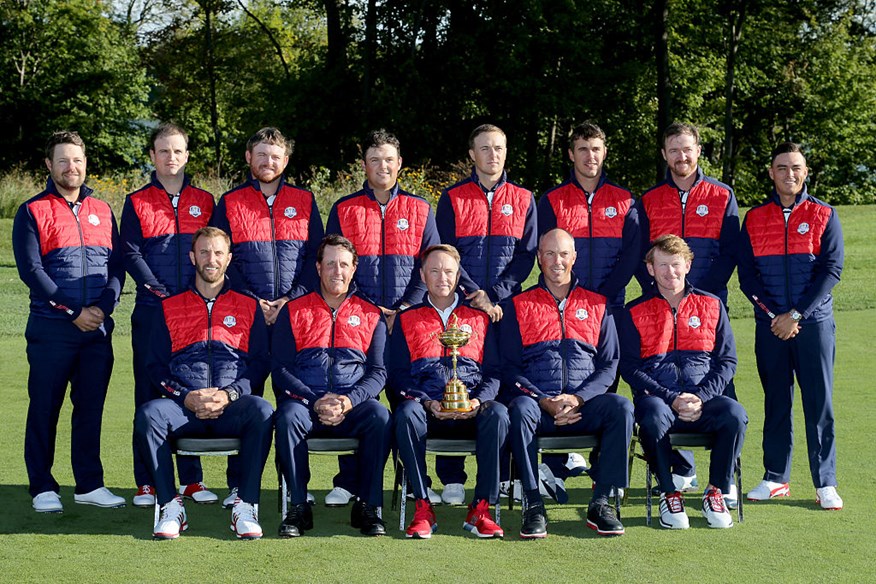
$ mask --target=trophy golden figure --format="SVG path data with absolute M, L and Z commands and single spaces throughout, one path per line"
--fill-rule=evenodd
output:
M 438 335 L 438 339 L 444 347 L 449 348 L 452 358 L 452 378 L 447 382 L 441 403 L 441 410 L 445 412 L 466 412 L 471 411 L 472 407 L 469 400 L 468 391 L 462 381 L 458 378 L 457 369 L 457 358 L 459 354 L 459 348 L 467 344 L 470 338 L 471 333 L 461 329 L 458 325 L 458 316 L 453 314 L 445 331 Z

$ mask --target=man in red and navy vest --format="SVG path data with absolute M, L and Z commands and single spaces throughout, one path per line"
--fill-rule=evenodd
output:
M 544 538 L 547 534 L 547 517 L 536 476 L 537 436 L 594 434 L 600 438 L 600 453 L 591 471 L 595 486 L 587 514 L 587 525 L 601 535 L 621 535 L 625 530 L 608 499 L 611 492 L 627 486 L 627 456 L 633 425 L 632 405 L 628 399 L 607 391 L 615 378 L 619 352 L 614 320 L 605 297 L 579 286 L 572 270 L 576 257 L 574 239 L 567 231 L 555 229 L 541 236 L 538 251 L 538 261 L 542 272 L 537 285 L 508 299 L 504 305 L 505 316 L 499 326 L 503 377 L 502 401 L 510 404 L 510 444 L 523 487 L 526 506 L 520 533 L 523 538 Z
M 103 409 L 113 365 L 111 337 L 114 326 L 111 314 L 118 302 L 125 277 L 115 218 L 108 204 L 91 196 L 93 191 L 84 184 L 86 173 L 85 144 L 76 132 L 62 131 L 51 135 L 46 148 L 46 163 L 50 176 L 46 190 L 20 205 L 13 224 L 13 250 L 20 278 L 30 289 L 30 313 L 25 333 L 29 366 L 28 387 L 29 401 L 25 439 L 25 459 L 33 505 L 37 512 L 62 512 L 60 488 L 52 473 L 57 423 L 68 384 L 72 403 L 71 460 L 76 487 L 74 502 L 105 507 L 124 507 L 124 499 L 113 494 L 104 487 L 103 467 L 100 458 L 100 440 Z
M 317 284 L 314 267 L 316 251 L 324 234 L 322 223 L 313 193 L 284 182 L 284 174 L 294 143 L 275 128 L 267 127 L 261 129 L 248 140 L 245 156 L 250 168 L 250 176 L 247 182 L 222 195 L 210 223 L 231 236 L 233 260 L 228 272 L 233 287 L 256 298 L 263 311 L 266 323 L 272 325 L 284 303 L 312 289 Z
M 421 276 L 428 290 L 425 301 L 403 312 L 393 334 L 390 366 L 391 386 L 397 393 L 398 403 L 394 412 L 395 437 L 399 455 L 407 471 L 415 501 L 415 515 L 406 530 L 406 537 L 429 539 L 438 525 L 427 488 L 425 451 L 427 437 L 476 438 L 477 477 L 473 499 L 463 527 L 480 538 L 503 538 L 504 532 L 490 517 L 490 505 L 496 503 L 499 495 L 499 460 L 508 434 L 509 420 L 506 406 L 495 401 L 499 387 L 498 359 L 494 329 L 486 312 L 473 308 L 457 291 L 460 274 L 460 256 L 454 247 L 444 244 L 429 247 L 422 256 Z M 469 334 L 468 342 L 460 348 L 457 363 L 458 377 L 469 394 L 471 411 L 443 411 L 442 404 L 445 388 L 452 375 L 453 359 L 448 348 L 443 346 L 438 337 L 451 325 Z
M 342 198 L 333 205 L 327 221 L 326 232 L 340 234 L 351 241 L 357 251 L 359 262 L 354 276 L 358 293 L 381 308 L 391 332 L 397 314 L 402 310 L 421 301 L 426 289 L 419 275 L 420 255 L 429 246 L 439 243 L 434 214 L 429 203 L 423 198 L 400 190 L 397 178 L 402 165 L 399 140 L 393 134 L 381 129 L 368 134 L 361 147 L 366 178 L 362 190 Z M 326 504 L 330 506 L 342 506 L 348 503 L 356 492 L 355 478 L 358 472 L 351 456 L 344 456 L 339 459 L 340 472 L 333 478 L 334 489 L 326 495 Z
M 154 321 L 161 317 L 161 299 L 188 288 L 195 270 L 188 256 L 194 232 L 207 225 L 214 209 L 214 199 L 210 193 L 192 186 L 185 169 L 188 158 L 188 136 L 180 126 L 163 122 L 153 132 L 150 139 L 150 157 L 155 167 L 149 184 L 127 196 L 122 213 L 120 229 L 121 246 L 126 269 L 137 284 L 137 293 L 131 320 L 131 338 L 133 353 L 134 395 L 135 409 L 154 397 L 154 389 L 146 366 L 150 345 L 150 336 Z M 214 503 L 218 497 L 204 487 L 200 461 L 194 457 L 177 457 L 182 495 L 203 503 Z M 138 448 L 134 447 L 134 476 L 138 490 L 132 501 L 135 506 L 150 507 L 154 505 L 154 490 L 148 481 L 148 469 L 140 457 Z
M 313 528 L 313 514 L 307 499 L 307 486 L 310 474 L 306 439 L 312 437 L 354 437 L 360 439 L 356 456 L 358 496 L 352 508 L 351 525 L 365 535 L 378 536 L 386 533 L 380 513 L 383 501 L 383 474 L 390 447 L 390 412 L 377 400 L 386 378 L 384 359 L 386 324 L 380 308 L 360 296 L 352 282 L 358 263 L 356 249 L 350 241 L 338 234 L 328 234 L 317 251 L 317 270 L 320 282 L 320 289 L 293 300 L 281 310 L 275 326 L 272 379 L 278 406 L 276 417 L 277 457 L 291 497 L 291 505 L 279 528 L 279 537 L 296 537 Z
M 805 158 L 798 144 L 782 143 L 774 149 L 769 173 L 775 185 L 770 199 L 746 213 L 739 253 L 739 277 L 741 289 L 753 303 L 756 319 L 755 350 L 757 366 L 764 392 L 765 410 L 763 444 L 765 473 L 762 482 L 746 495 L 749 500 L 764 500 L 779 496 L 788 496 L 793 441 L 792 406 L 794 379 L 799 383 L 805 422 L 810 471 L 820 506 L 825 509 L 841 509 L 844 503 L 837 492 L 835 434 L 832 401 L 836 334 L 833 313 L 832 289 L 839 282 L 844 260 L 844 245 L 840 223 L 834 208 L 808 194 L 805 181 L 808 174 Z
M 264 378 L 268 340 L 263 314 L 256 299 L 232 290 L 225 276 L 231 258 L 229 237 L 216 227 L 203 227 L 194 233 L 190 258 L 196 271 L 191 288 L 162 300 L 161 317 L 155 322 L 147 366 L 157 390 L 153 399 L 140 406 L 135 415 L 135 437 L 141 456 L 148 466 L 160 511 L 152 536 L 158 539 L 174 539 L 188 526 L 182 498 L 175 486 L 170 442 L 183 437 L 236 437 L 240 439 L 241 483 L 231 511 L 231 527 L 238 538 L 255 539 L 263 536 L 257 513 L 262 473 L 271 446 L 273 409 L 267 401 L 251 394 L 252 379 Z
M 748 420 L 746 412 L 739 402 L 723 394 L 736 369 L 737 361 L 733 334 L 725 308 L 718 297 L 694 288 L 685 280 L 693 261 L 692 251 L 684 240 L 674 235 L 665 235 L 658 238 L 646 256 L 646 265 L 654 283 L 619 313 L 617 318 L 621 347 L 620 370 L 633 391 L 636 420 L 640 428 L 639 439 L 657 477 L 660 493 L 660 525 L 672 529 L 686 529 L 690 526 L 682 495 L 674 483 L 671 470 L 670 433 L 705 433 L 712 436 L 711 460 L 708 485 L 702 498 L 702 512 L 711 528 L 726 528 L 734 525 L 722 495 L 729 492 L 735 465 L 741 452 Z

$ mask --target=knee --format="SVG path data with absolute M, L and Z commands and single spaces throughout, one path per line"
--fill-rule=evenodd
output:
M 635 407 L 635 414 L 636 420 L 643 432 L 648 435 L 655 436 L 661 435 L 667 431 L 671 427 L 674 420 L 674 415 L 670 407 L 661 399 L 654 397 L 647 397 L 638 401 Z
M 540 416 L 540 408 L 537 402 L 528 396 L 520 396 L 512 401 L 508 411 L 511 424 L 516 427 L 525 424 L 534 426 Z
M 491 401 L 481 406 L 481 410 L 478 416 L 478 424 L 483 424 L 490 428 L 507 430 L 510 424 L 508 408 L 504 405 L 497 402 Z
M 309 411 L 306 406 L 295 401 L 287 400 L 280 403 L 275 414 L 275 425 L 278 436 L 303 436 L 307 434 L 312 427 L 312 423 Z
M 425 424 L 426 420 L 426 414 L 424 406 L 415 400 L 405 400 L 397 405 L 394 415 L 395 423 L 396 428 L 402 428 L 414 424 Z
M 152 428 L 157 426 L 160 418 L 160 411 L 162 402 L 167 400 L 155 399 L 147 402 L 137 408 L 134 418 L 134 429 L 136 434 L 144 435 Z
M 373 426 L 382 428 L 390 425 L 391 415 L 387 408 L 381 403 L 376 400 L 370 399 L 354 407 L 361 408 L 371 422 L 372 427 Z

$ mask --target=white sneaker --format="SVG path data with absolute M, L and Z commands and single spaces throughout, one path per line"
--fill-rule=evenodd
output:
M 53 491 L 44 491 L 33 498 L 33 507 L 36 512 L 45 513 L 59 513 L 63 512 L 63 506 L 59 494 Z
M 778 497 L 788 497 L 790 493 L 789 488 L 789 483 L 780 483 L 766 480 L 762 480 L 755 488 L 748 492 L 747 499 L 751 501 L 763 501 Z
M 689 519 L 685 511 L 683 497 L 681 493 L 677 491 L 672 493 L 661 493 L 659 506 L 660 514 L 659 522 L 662 527 L 670 529 L 689 529 Z
M 732 518 L 724 502 L 724 499 L 720 489 L 713 487 L 705 491 L 702 501 L 702 512 L 710 528 L 728 528 L 733 526 Z
M 609 496 L 610 498 L 614 498 L 617 495 L 622 500 L 625 494 L 625 489 L 623 488 L 617 488 L 613 487 L 610 489 Z
M 316 500 L 314 495 L 310 492 L 307 492 L 306 498 L 306 502 L 310 505 L 315 505 Z
M 522 502 L 522 483 L 518 480 L 514 480 L 514 502 Z M 499 493 L 501 497 L 507 498 L 511 489 L 511 485 L 510 481 L 501 481 L 500 486 Z
M 224 508 L 231 508 L 234 504 L 238 497 L 238 489 L 239 488 L 235 487 L 230 490 L 228 495 L 227 495 L 222 504 Z
M 206 486 L 203 482 L 188 484 L 179 486 L 179 494 L 185 498 L 190 499 L 199 504 L 211 504 L 218 501 L 218 496 L 214 493 L 208 490 Z
M 238 500 L 234 504 L 231 515 L 231 523 L 230 527 L 235 533 L 238 538 L 245 539 L 257 539 L 262 537 L 263 533 L 262 529 L 258 521 L 258 516 L 254 505 Z
M 437 505 L 441 505 L 443 503 L 442 496 L 440 495 L 430 487 L 427 487 L 427 496 L 430 502 L 433 506 Z M 414 495 L 409 489 L 407 497 L 410 500 L 416 500 Z
M 835 486 L 828 486 L 816 489 L 817 497 L 816 502 L 820 505 L 822 509 L 829 510 L 841 510 L 843 507 L 843 501 L 840 496 L 839 496 Z
M 565 465 L 569 470 L 569 476 L 572 477 L 579 476 L 587 472 L 589 468 L 588 463 L 584 456 L 576 452 L 570 452 Z
M 460 483 L 452 483 L 445 486 L 442 493 L 441 498 L 444 504 L 451 505 L 462 505 L 466 502 L 464 485 Z
M 325 505 L 328 507 L 342 507 L 347 505 L 353 497 L 353 494 L 347 490 L 341 487 L 335 487 L 325 496 Z
M 733 510 L 737 509 L 738 505 L 738 491 L 736 485 L 733 483 L 731 483 L 727 494 L 722 493 L 725 505 L 728 509 Z
M 148 508 L 155 506 L 155 491 L 151 485 L 139 485 L 136 495 L 132 499 L 132 506 Z
M 677 491 L 682 492 L 686 492 L 698 489 L 698 481 L 696 475 L 689 476 L 689 477 L 678 475 L 673 473 L 672 477 L 674 485 Z
M 177 496 L 169 502 L 161 507 L 159 518 L 153 529 L 153 537 L 157 539 L 175 539 L 179 537 L 181 531 L 185 531 L 188 527 L 187 516 L 181 496 Z
M 105 487 L 101 487 L 88 493 L 74 495 L 74 502 L 80 504 L 86 504 L 106 508 L 118 508 L 125 507 L 126 503 L 124 498 L 113 494 L 110 490 Z

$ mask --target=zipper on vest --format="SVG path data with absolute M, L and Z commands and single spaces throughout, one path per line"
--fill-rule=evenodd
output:
M 568 371 L 567 354 L 566 356 L 567 349 L 565 341 L 566 340 L 565 317 L 564 319 L 565 307 L 561 309 L 559 304 L 556 304 L 560 319 L 561 333 L 561 357 L 563 365 L 562 366 L 562 385 L 559 393 L 563 393 L 565 391 L 568 381 Z M 566 303 L 568 306 L 569 297 L 566 297 Z
M 331 327 L 329 351 L 328 376 L 328 391 L 333 393 L 334 387 L 334 373 L 335 351 L 335 328 L 337 316 L 343 303 L 346 302 L 346 297 L 337 310 L 332 310 L 330 306 L 329 308 L 331 315 Z
M 686 208 L 687 200 L 690 195 L 690 191 L 685 192 L 679 189 L 679 199 L 681 206 L 681 232 L 680 237 L 683 238 L 685 237 L 686 223 Z
M 485 271 L 485 284 L 483 288 L 486 293 L 491 287 L 491 273 L 490 269 L 491 247 L 492 213 L 493 201 L 485 195 L 488 205 L 488 220 L 486 238 Z M 494 190 L 493 199 L 495 199 L 498 190 Z
M 789 213 L 788 220 L 784 222 L 784 259 L 785 285 L 786 301 L 789 307 L 794 305 L 791 296 L 790 272 L 788 248 L 788 231 L 790 220 L 790 215 Z M 793 208 L 791 212 L 793 214 Z
M 207 360 L 209 381 L 212 386 L 214 384 L 213 373 L 212 346 L 212 309 L 216 300 L 212 301 L 205 301 L 205 306 L 207 310 L 208 316 L 207 343 Z
M 279 261 L 277 253 L 277 246 L 275 228 L 275 221 L 273 211 L 273 205 L 270 206 L 262 193 L 262 198 L 268 208 L 271 228 L 271 240 L 273 267 L 274 271 L 273 278 L 273 296 L 271 300 L 277 299 L 279 295 Z M 282 187 L 282 183 L 274 197 L 274 203 Z
M 81 290 L 82 297 L 81 302 L 84 306 L 87 301 L 87 287 L 86 283 L 87 279 L 86 274 L 86 247 L 84 241 L 84 236 L 80 220 L 78 213 L 74 212 L 68 203 L 67 207 L 73 216 L 76 222 L 80 243 L 80 252 L 81 283 L 82 281 Z M 80 206 L 79 212 L 82 212 L 84 205 L 84 199 L 83 202 Z
M 593 227 L 592 204 L 592 199 L 595 192 L 591 194 L 584 191 L 586 195 L 588 215 L 588 228 L 589 232 L 588 241 L 589 252 L 588 259 L 588 271 L 587 286 L 594 290 L 596 289 L 593 278 Z
M 178 208 L 181 198 L 182 193 L 180 193 L 177 203 L 177 207 L 171 204 L 173 210 L 175 221 L 176 262 L 177 281 L 175 291 L 181 290 L 183 285 L 182 282 L 182 260 L 180 256 L 181 249 L 180 248 L 180 226 L 179 221 Z
M 374 201 L 377 202 L 381 215 L 381 250 L 379 262 L 379 274 L 381 286 L 381 300 L 380 305 L 390 309 L 390 307 L 387 302 L 386 281 L 386 268 L 385 264 L 386 258 L 386 225 L 385 221 L 386 209 L 393 202 L 391 197 L 385 206 L 376 201 L 376 196 Z

